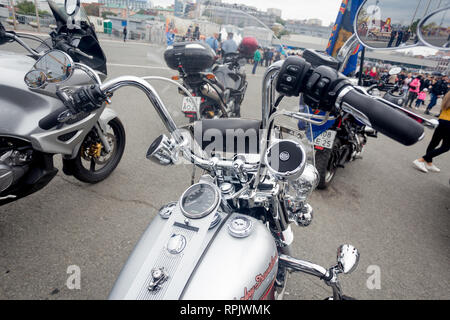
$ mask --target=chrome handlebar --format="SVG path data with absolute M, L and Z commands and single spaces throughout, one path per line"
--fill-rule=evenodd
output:
M 33 49 L 18 37 L 16 34 L 8 32 L 5 32 L 5 36 L 10 37 L 8 38 L 12 39 L 18 43 L 34 56 L 36 57 L 40 57 L 42 54 L 39 53 Z
M 123 87 L 130 86 L 138 88 L 142 90 L 147 96 L 155 108 L 159 116 L 167 129 L 174 137 L 178 143 L 182 143 L 182 139 L 177 133 L 177 127 L 175 123 L 160 97 L 155 89 L 146 81 L 141 78 L 133 76 L 122 76 L 106 82 L 101 85 L 100 86 L 101 91 L 108 95 L 114 92 Z

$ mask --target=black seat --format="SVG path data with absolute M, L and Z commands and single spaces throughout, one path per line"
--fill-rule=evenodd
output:
M 238 154 L 255 154 L 259 153 L 259 144 L 261 121 L 245 119 L 205 119 L 195 123 L 194 128 L 194 134 L 196 142 L 206 151 L 210 154 L 216 152 L 224 152 Z

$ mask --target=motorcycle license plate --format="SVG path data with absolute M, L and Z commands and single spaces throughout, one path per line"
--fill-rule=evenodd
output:
M 199 111 L 201 101 L 201 97 L 193 97 L 194 101 L 192 101 L 192 98 L 188 97 L 184 97 L 183 100 L 182 108 L 182 112 L 187 113 L 196 113 L 198 109 Z M 196 105 L 195 106 L 193 102 L 195 102 Z
M 328 130 L 324 132 L 317 137 L 314 142 L 315 146 L 326 148 L 328 149 L 332 149 L 332 148 L 337 132 L 333 130 Z

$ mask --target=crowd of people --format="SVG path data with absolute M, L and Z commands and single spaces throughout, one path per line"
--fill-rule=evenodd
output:
M 229 53 L 234 53 L 238 51 L 239 45 L 234 39 L 234 34 L 228 31 L 226 39 L 222 39 L 222 35 L 218 33 L 215 33 L 208 37 L 202 34 L 198 26 L 193 27 L 191 24 L 187 30 L 186 34 L 179 40 L 184 41 L 202 41 L 208 44 L 218 56 L 223 56 Z M 247 63 L 253 64 L 253 68 L 252 73 L 255 74 L 258 66 L 263 66 L 267 67 L 277 61 L 281 60 L 290 55 L 299 55 L 293 51 L 287 53 L 279 48 L 264 48 L 259 46 L 253 57 L 248 59 Z M 169 46 L 174 42 L 174 36 L 167 37 Z M 172 30 L 167 33 L 173 36 L 173 32 Z
M 418 109 L 425 106 L 424 114 L 430 115 L 433 108 L 438 105 L 439 98 L 443 98 L 440 107 L 440 113 L 435 115 L 439 118 L 439 123 L 427 148 L 425 155 L 420 158 L 413 161 L 413 166 L 420 171 L 425 173 L 432 172 L 438 172 L 442 171 L 432 162 L 435 158 L 450 151 L 450 102 L 449 81 L 448 76 L 436 73 L 434 74 L 423 74 L 402 72 L 396 75 L 390 75 L 387 69 L 383 69 L 378 71 L 376 67 L 372 67 L 363 71 L 365 76 L 376 81 L 382 80 L 390 84 L 396 85 L 401 90 L 408 92 L 407 98 L 404 103 L 403 107 L 414 109 Z
M 376 66 L 363 71 L 366 78 L 372 79 L 374 83 L 383 80 L 390 84 L 397 85 L 400 89 L 408 92 L 407 98 L 404 103 L 404 107 L 419 109 L 422 106 L 426 106 L 425 113 L 429 115 L 431 110 L 437 105 L 439 98 L 443 98 L 449 90 L 449 83 L 448 76 L 444 75 L 422 74 L 402 71 L 402 72 L 396 75 L 389 75 L 388 70 L 386 69 L 377 70 Z

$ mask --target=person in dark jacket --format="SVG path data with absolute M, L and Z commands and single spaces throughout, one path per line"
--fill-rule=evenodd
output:
M 432 79 L 431 76 L 428 76 L 428 77 L 424 79 L 421 83 L 420 91 L 422 92 L 425 89 L 430 89 Z
M 447 80 L 443 80 L 441 76 L 439 79 L 432 84 L 432 87 L 430 93 L 431 99 L 426 111 L 425 110 L 425 114 L 429 115 L 432 108 L 436 105 L 439 98 L 447 93 L 448 89 L 448 87 Z

